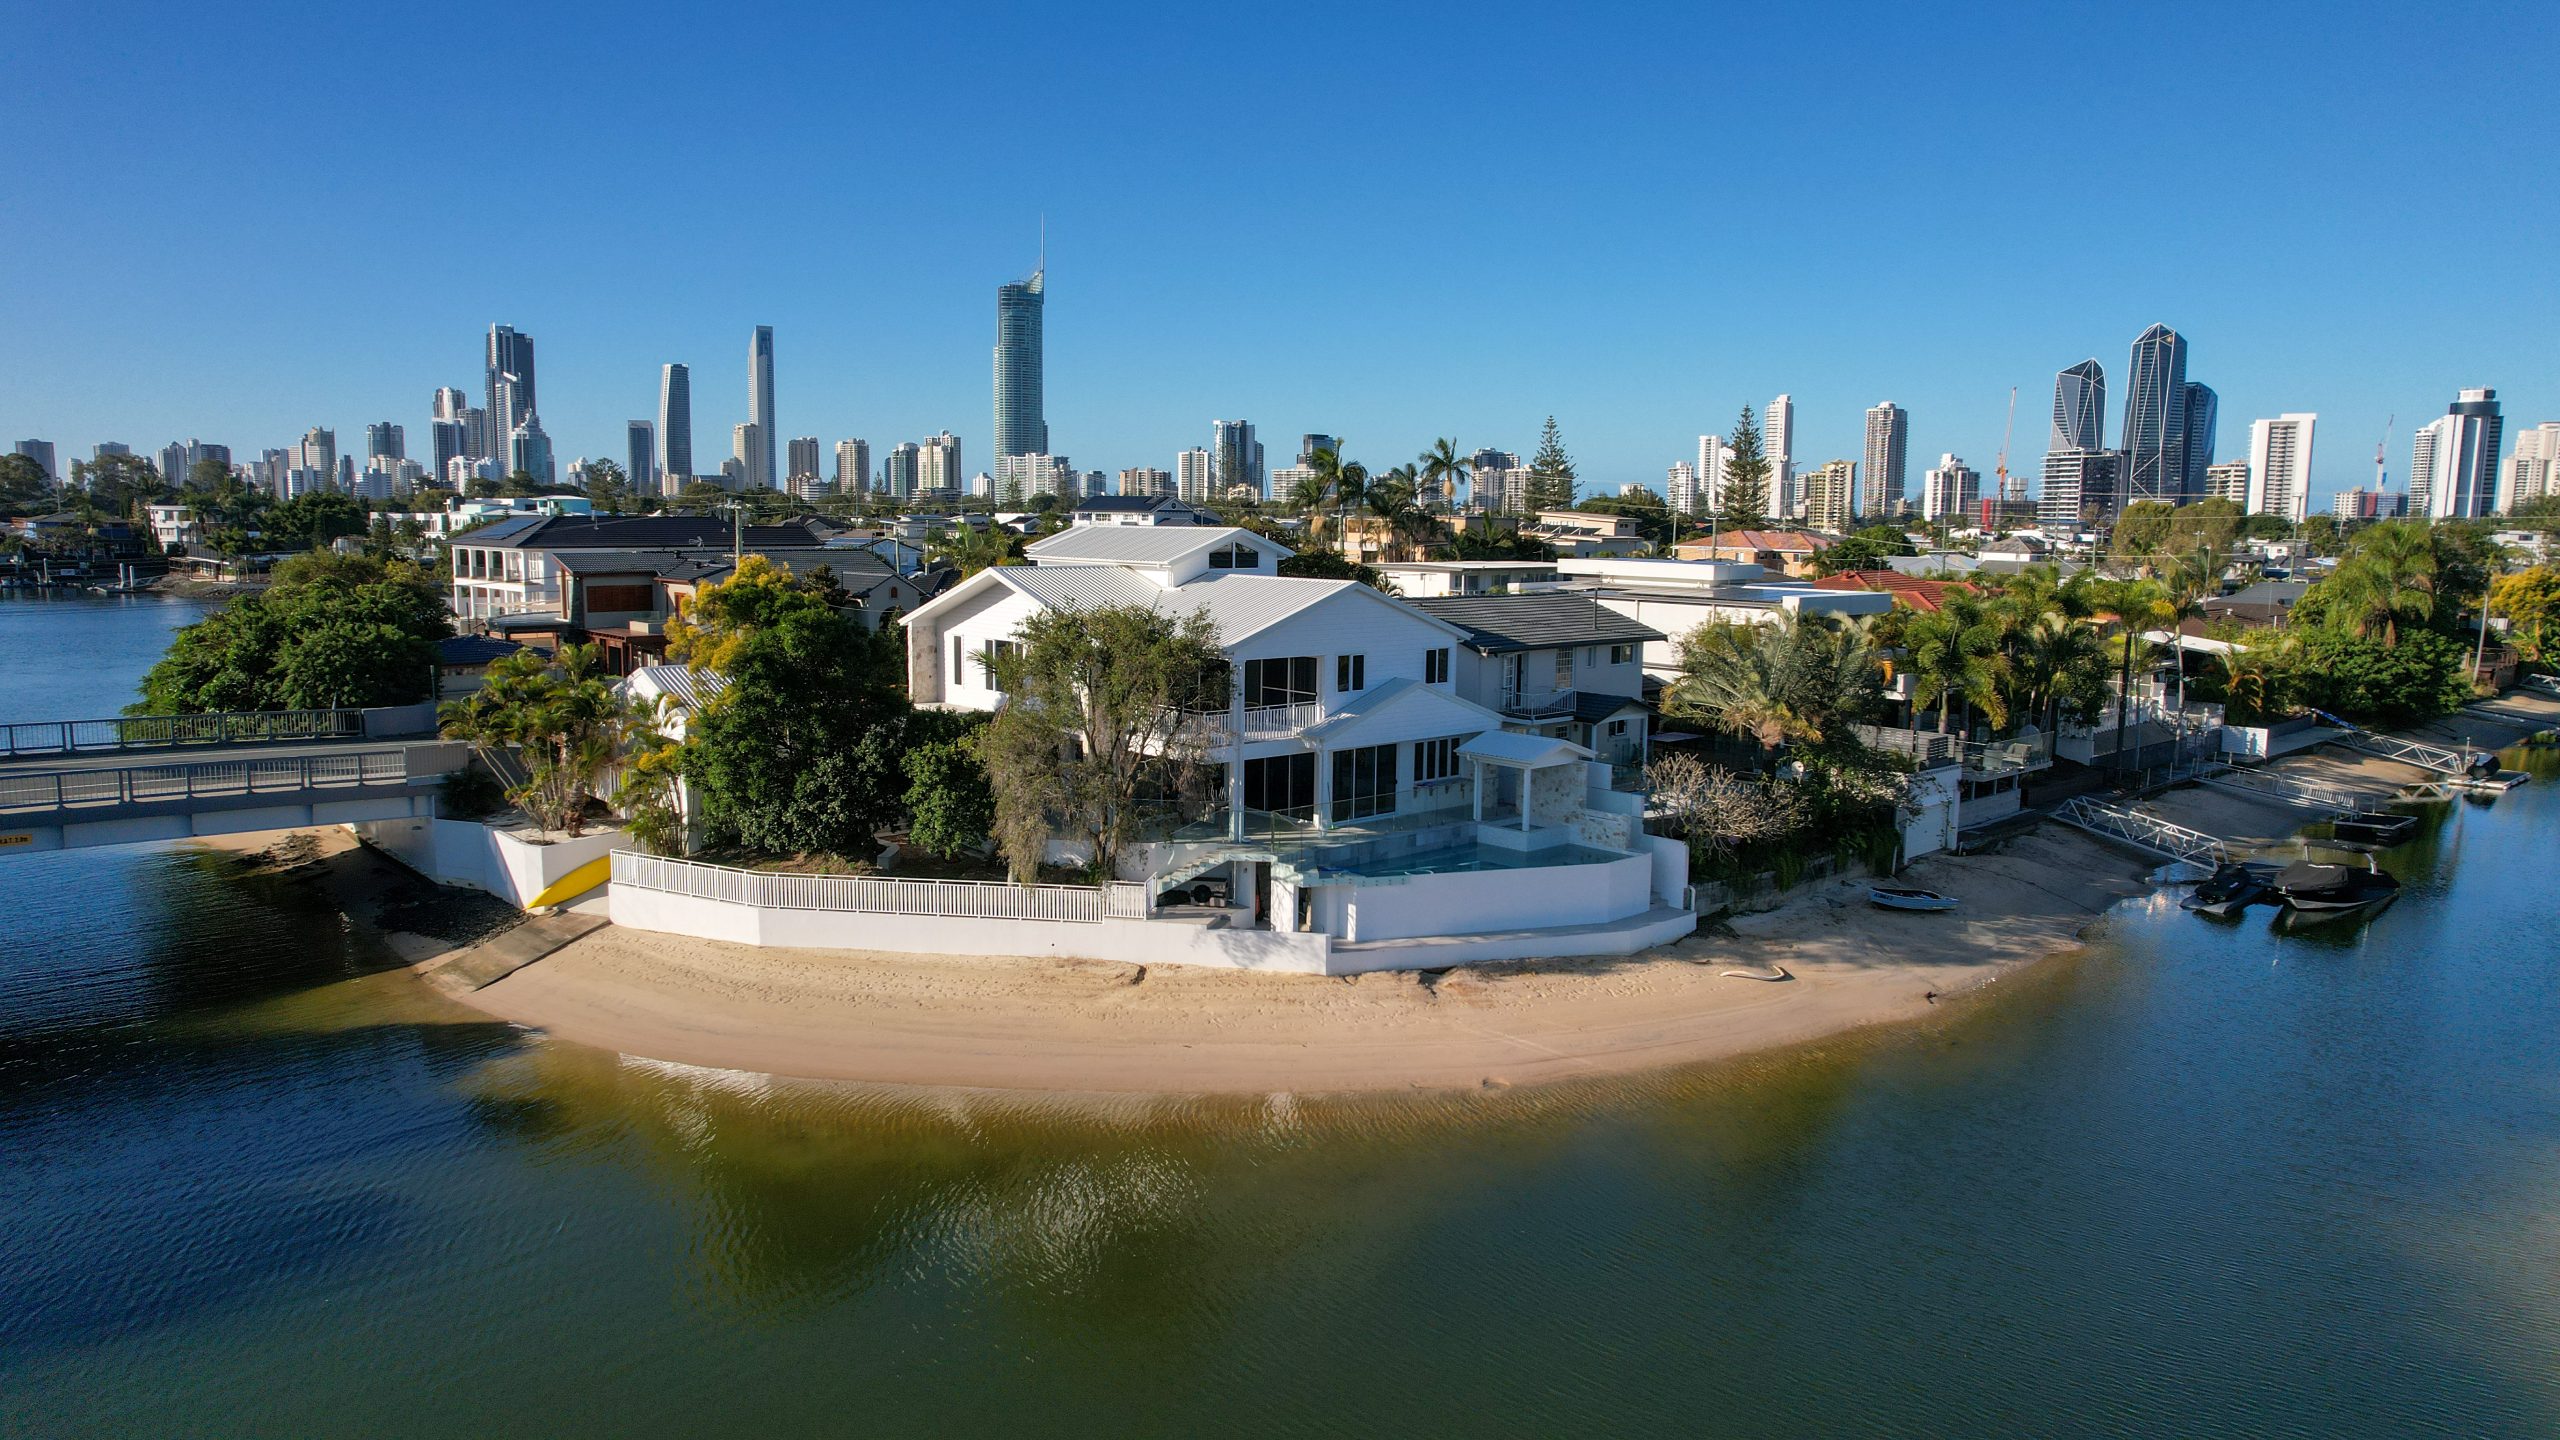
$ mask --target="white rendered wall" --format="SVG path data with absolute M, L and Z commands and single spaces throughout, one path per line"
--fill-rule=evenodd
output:
M 628 834 L 619 829 L 598 830 L 540 845 L 490 825 L 442 818 L 363 822 L 348 827 L 360 838 L 437 883 L 481 890 L 522 906 L 575 869 L 630 845 Z
M 1475 871 L 1412 877 L 1402 883 L 1328 887 L 1344 896 L 1348 941 L 1366 942 L 1598 924 L 1640 915 L 1652 907 L 1653 860 L 1648 856 L 1633 856 L 1611 862 L 1547 868 Z

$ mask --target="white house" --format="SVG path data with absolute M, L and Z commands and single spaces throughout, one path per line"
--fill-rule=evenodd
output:
M 1559 737 L 1509 733 L 1502 713 L 1467 696 L 1481 666 L 1472 631 L 1359 583 L 1277 576 L 1285 546 L 1229 526 L 1076 526 L 1028 546 L 1032 565 L 984 569 L 906 616 L 910 694 L 918 704 L 993 711 L 1005 702 L 986 666 L 1040 611 L 1136 604 L 1207 618 L 1229 660 L 1228 710 L 1194 718 L 1181 741 L 1213 779 L 1208 807 L 1172 818 L 1141 855 L 1121 857 L 1123 878 L 1143 881 L 1153 907 L 1217 900 L 1204 915 L 1244 936 L 1261 931 L 1313 939 L 1329 971 L 1426 966 L 1503 956 L 1621 953 L 1688 933 L 1685 851 L 1641 834 L 1641 797 L 1615 791 L 1589 749 Z
M 1412 601 L 1414 607 L 1467 631 L 1459 659 L 1458 694 L 1505 716 L 1508 728 L 1570 740 L 1614 767 L 1640 766 L 1648 756 L 1648 712 L 1643 704 L 1644 647 L 1667 640 L 1663 632 L 1605 606 L 1589 591 L 1549 590 L 1540 592 L 1443 597 Z

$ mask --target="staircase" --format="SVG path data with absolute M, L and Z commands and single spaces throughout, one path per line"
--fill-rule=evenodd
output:
M 2210 866 L 2230 863 L 2233 857 L 2229 847 L 2219 838 L 2128 809 L 2084 797 L 2075 797 L 2053 812 L 2054 818 L 2087 832 L 2174 861 Z

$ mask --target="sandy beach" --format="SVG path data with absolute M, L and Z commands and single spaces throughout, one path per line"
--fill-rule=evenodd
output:
M 1957 913 L 1882 912 L 1866 903 L 1863 878 L 1808 883 L 1767 911 L 1711 922 L 1686 941 L 1623 959 L 1529 962 L 1336 978 L 1020 957 L 950 958 L 874 952 L 757 948 L 606 926 L 487 988 L 454 992 L 464 1005 L 574 1042 L 663 1061 L 804 1079 L 1054 1093 L 1315 1093 L 1516 1086 L 1721 1060 L 1923 1017 L 2031 963 L 2077 948 L 2086 929 L 2115 902 L 2146 893 L 2154 860 L 2050 822 L 1974 856 L 1936 856 L 1910 867 L 1903 879 L 1963 897 Z M 433 936 L 407 928 L 433 911 L 397 866 L 330 832 L 299 853 L 422 970 L 488 934 L 488 916 L 436 924 Z M 2191 784 L 2139 802 L 2149 813 L 2249 845 L 2282 846 L 2311 817 L 2301 810 Z M 2424 775 L 2412 766 L 2327 748 L 2278 760 L 2275 769 L 2385 795 Z M 2416 733 L 2429 738 L 2504 746 L 2535 727 L 2462 717 Z M 2560 702 L 2510 697 L 2508 707 L 2560 720 Z M 1793 978 L 1769 983 L 1721 973 L 1775 965 Z M 271 851 L 277 837 L 238 837 L 228 848 Z

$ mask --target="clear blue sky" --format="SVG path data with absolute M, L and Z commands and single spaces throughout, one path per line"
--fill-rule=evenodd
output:
M 616 7 L 124 6 L 1 0 L 0 438 L 53 438 L 67 460 L 109 437 L 145 450 L 190 434 L 251 454 L 325 423 L 358 449 L 365 421 L 397 419 L 420 449 L 434 386 L 481 387 L 480 334 L 501 320 L 537 337 L 542 410 L 561 457 L 621 454 L 623 421 L 650 415 L 661 362 L 693 366 L 698 468 L 713 469 L 744 409 L 750 328 L 776 326 L 780 431 L 888 443 L 953 428 L 971 471 L 988 467 L 994 287 L 1033 267 L 1038 216 L 1049 217 L 1048 402 L 1054 447 L 1089 469 L 1170 463 L 1220 416 L 1257 421 L 1277 464 L 1306 429 L 1341 433 L 1372 467 L 1407 460 L 1437 434 L 1526 452 L 1553 411 L 1590 487 L 1645 480 L 1781 390 L 1797 397 L 1803 460 L 1857 456 L 1864 407 L 1891 398 L 1911 411 L 1912 479 L 1946 449 L 1989 471 L 2015 384 L 2020 469 L 2042 454 L 2053 370 L 2094 354 L 2108 368 L 2113 442 L 2129 341 L 2154 320 L 2189 336 L 2192 374 L 2221 392 L 2220 454 L 2243 454 L 2251 417 L 2316 410 L 2318 491 L 2364 483 L 2387 414 L 2393 483 L 2403 483 L 2409 430 L 2470 384 L 2497 386 L 2513 429 L 2560 415 L 2560 125 L 2530 95 L 2560 42 L 2560 6 L 2492 4 L 2437 18 L 2398 6 L 1737 7 L 1146 7 Z

